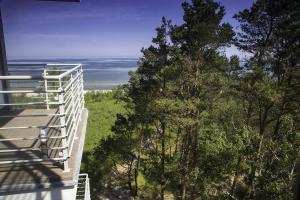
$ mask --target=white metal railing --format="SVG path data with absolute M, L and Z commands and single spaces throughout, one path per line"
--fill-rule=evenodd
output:
M 0 138 L 0 146 L 5 148 L 0 148 L 0 156 L 13 152 L 22 152 L 19 159 L 11 160 L 0 159 L 0 164 L 37 162 L 50 161 L 62 161 L 64 164 L 64 169 L 68 171 L 68 160 L 72 151 L 74 141 L 82 111 L 84 107 L 83 80 L 83 72 L 81 64 L 24 64 L 22 65 L 19 64 L 15 65 L 9 65 L 9 67 L 20 67 L 32 67 L 33 70 L 41 66 L 40 71 L 32 71 L 30 75 L 22 75 L 23 71 L 13 70 L 9 71 L 9 75 L 5 76 L 0 76 L 0 80 L 8 81 L 9 89 L 4 90 L 0 88 L 0 95 L 9 95 L 10 102 L 1 103 L 0 106 L 9 106 L 11 111 L 0 113 L 0 121 L 13 118 L 25 118 L 29 120 L 35 120 L 39 117 L 49 117 L 49 122 L 45 125 L 26 125 L 27 123 L 21 125 L 7 126 L 0 124 L 0 130 L 5 136 Z M 19 132 L 15 138 L 13 133 L 21 129 L 27 129 L 38 133 L 30 137 Z M 13 110 L 22 110 L 31 109 L 39 109 L 40 113 L 35 112 L 26 114 L 18 114 Z M 19 144 L 23 141 L 32 141 L 36 146 L 27 148 L 21 148 Z
M 88 200 L 92 199 L 90 197 L 90 192 L 89 179 L 88 174 L 79 174 L 77 185 L 76 198 L 76 200 Z

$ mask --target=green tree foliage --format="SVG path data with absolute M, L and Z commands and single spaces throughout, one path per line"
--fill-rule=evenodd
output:
M 140 62 L 140 67 L 131 77 L 128 87 L 129 94 L 135 105 L 134 110 L 144 128 L 145 136 L 144 145 L 148 147 L 143 149 L 144 159 L 147 166 L 144 176 L 148 179 L 160 185 L 160 199 L 164 199 L 166 189 L 182 199 L 193 198 L 200 195 L 207 197 L 212 194 L 210 187 L 217 189 L 213 185 L 227 176 L 223 167 L 219 162 L 211 162 L 211 166 L 202 167 L 214 156 L 217 161 L 221 151 L 225 154 L 230 145 L 219 146 L 226 138 L 219 135 L 217 124 L 211 124 L 209 118 L 221 96 L 223 85 L 227 82 L 226 73 L 229 63 L 225 56 L 220 53 L 221 49 L 230 44 L 234 33 L 229 24 L 220 24 L 224 14 L 224 8 L 214 1 L 193 1 L 192 4 L 183 3 L 184 15 L 184 24 L 177 26 L 173 26 L 163 18 L 162 26 L 157 29 L 157 37 L 153 39 L 153 45 L 142 51 L 144 55 Z M 202 183 L 214 179 L 214 183 L 204 184 Z M 205 143 L 209 137 L 213 141 L 209 144 Z M 218 146 L 218 150 L 211 148 Z M 212 152 L 206 152 L 209 148 Z M 208 155 L 202 157 L 202 153 Z M 210 146 L 205 148 L 204 144 Z
M 238 89 L 238 100 L 244 102 L 246 108 L 245 113 L 247 129 L 250 129 L 258 133 L 258 137 L 251 146 L 251 155 L 245 158 L 250 165 L 248 174 L 245 176 L 247 188 L 246 197 L 253 199 L 292 199 L 292 193 L 293 179 L 296 162 L 299 157 L 299 143 L 297 145 L 296 134 L 299 130 L 297 123 L 299 119 L 299 100 L 297 99 L 299 95 L 299 59 L 298 55 L 299 47 L 299 36 L 299 32 L 296 31 L 300 26 L 295 24 L 300 20 L 299 11 L 300 6 L 299 1 L 281 1 L 259 0 L 252 7 L 241 12 L 235 16 L 241 22 L 241 31 L 236 39 L 236 45 L 241 49 L 249 53 L 250 57 L 245 68 L 246 72 L 241 74 L 241 80 Z
M 300 103 L 299 99 L 300 89 L 299 56 L 300 4 L 295 0 L 256 0 L 250 8 L 238 13 L 235 17 L 240 23 L 240 29 L 236 36 L 230 24 L 222 22 L 225 12 L 224 7 L 211 0 L 193 0 L 182 4 L 184 12 L 182 25 L 175 25 L 163 17 L 161 26 L 156 29 L 156 34 L 151 46 L 142 50 L 143 55 L 140 59 L 137 71 L 130 73 L 130 80 L 114 97 L 126 104 L 126 113 L 118 115 L 110 136 L 101 140 L 98 146 L 93 153 L 93 169 L 100 178 L 114 171 L 122 178 L 133 198 L 141 199 L 293 199 L 293 185 L 295 181 L 296 165 L 299 158 L 299 133 Z M 241 50 L 247 52 L 248 57 L 242 65 L 237 55 L 227 59 L 223 50 L 234 43 Z M 105 163 L 99 169 L 98 164 Z

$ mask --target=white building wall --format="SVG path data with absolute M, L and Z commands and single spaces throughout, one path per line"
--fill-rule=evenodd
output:
M 59 187 L 61 188 L 42 189 L 38 189 L 34 191 L 30 191 L 16 194 L 9 193 L 11 194 L 0 194 L 0 200 L 75 200 L 76 198 L 76 192 L 74 187 Z

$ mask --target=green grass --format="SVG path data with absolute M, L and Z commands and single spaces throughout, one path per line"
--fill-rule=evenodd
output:
M 105 138 L 112 134 L 111 129 L 115 122 L 117 113 L 124 113 L 125 111 L 124 107 L 121 103 L 116 101 L 114 97 L 114 91 L 112 92 L 89 92 L 85 95 L 85 99 L 86 103 L 85 106 L 89 112 L 88 124 L 87 129 L 87 133 L 85 141 L 84 151 L 90 151 L 99 144 L 100 139 Z

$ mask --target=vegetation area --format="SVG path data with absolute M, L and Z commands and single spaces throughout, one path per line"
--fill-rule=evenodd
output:
M 163 17 L 161 26 L 156 29 L 157 35 L 153 38 L 151 46 L 142 50 L 143 55 L 140 59 L 137 71 L 131 72 L 129 83 L 110 93 L 95 93 L 86 95 L 86 100 L 90 115 L 88 132 L 82 169 L 90 174 L 91 179 L 92 195 L 93 199 L 99 199 L 108 191 L 112 199 L 204 199 L 293 199 L 293 190 L 300 153 L 299 149 L 300 117 L 300 59 L 299 38 L 300 28 L 300 2 L 295 0 L 257 0 L 250 9 L 243 10 L 235 15 L 240 24 L 240 29 L 236 34 L 230 24 L 222 22 L 225 10 L 220 4 L 210 0 L 194 0 L 182 4 L 184 12 L 183 24 L 175 25 Z M 241 61 L 237 56 L 225 57 L 224 48 L 233 45 L 247 53 L 248 57 Z
M 119 114 L 125 113 L 124 105 L 122 102 L 115 100 L 115 92 L 88 92 L 85 96 L 85 106 L 89 112 L 89 119 L 87 129 L 88 134 L 86 135 L 84 150 L 88 152 L 94 149 L 98 144 L 101 139 L 105 139 L 112 134 L 111 128 L 114 124 L 116 119 L 116 115 Z

